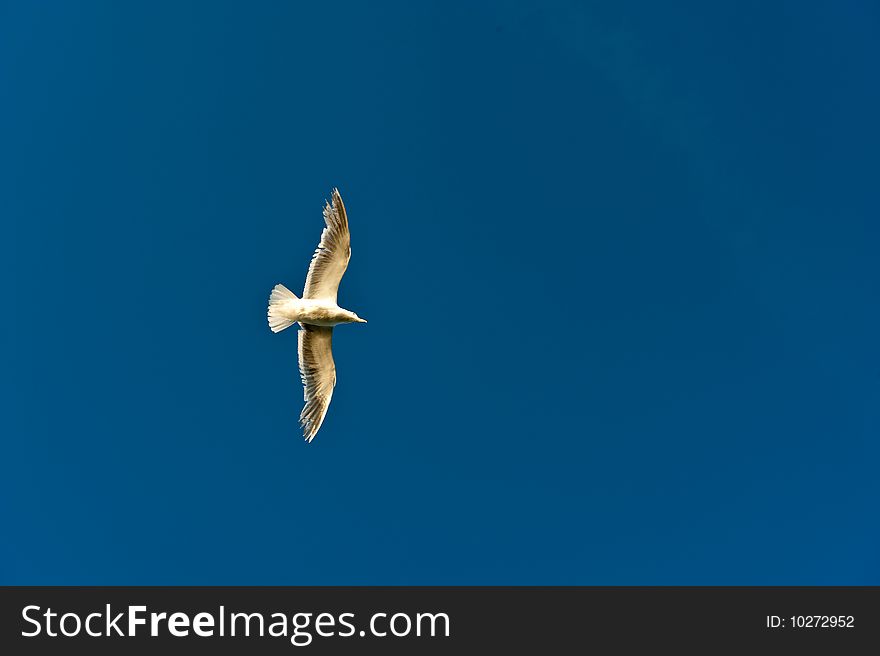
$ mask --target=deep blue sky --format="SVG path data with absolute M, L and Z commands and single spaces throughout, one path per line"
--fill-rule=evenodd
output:
M 2 409 L 0 417 L 0 584 L 880 584 L 880 352 L 879 13 L 870 3 L 648 2 L 350 3 L 108 3 L 0 3 L 0 254 Z M 265 323 L 266 296 L 277 281 L 299 292 L 322 226 L 321 204 L 338 185 L 349 209 L 354 253 L 338 299 L 370 322 L 336 329 L 338 382 L 327 420 L 313 445 L 303 443 L 296 423 L 302 402 L 293 330 L 274 336 Z

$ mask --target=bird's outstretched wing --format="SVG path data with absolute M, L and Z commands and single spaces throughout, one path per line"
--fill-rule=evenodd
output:
M 318 431 L 328 410 L 336 380 L 336 373 L 332 350 L 332 328 L 301 323 L 301 328 L 298 332 L 298 358 L 301 377 L 304 388 L 305 405 L 300 416 L 300 424 L 303 430 L 305 439 L 310 443 Z
M 338 190 L 334 188 L 331 194 L 331 202 L 326 203 L 323 212 L 326 225 L 322 233 L 320 242 L 313 255 L 306 280 L 303 298 L 328 298 L 336 302 L 338 286 L 347 267 L 351 255 L 349 227 L 344 205 Z

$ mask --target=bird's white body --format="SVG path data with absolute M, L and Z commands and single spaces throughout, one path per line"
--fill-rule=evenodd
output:
M 271 292 L 267 314 L 270 329 L 276 333 L 298 323 L 300 327 L 298 335 L 298 361 L 304 392 L 305 406 L 299 416 L 306 440 L 310 442 L 318 431 L 326 415 L 336 382 L 336 369 L 331 347 L 333 326 L 344 323 L 367 322 L 354 313 L 338 306 L 336 299 L 339 283 L 347 268 L 351 253 L 348 220 L 342 200 L 337 189 L 332 190 L 332 203 L 325 204 L 324 215 L 326 226 L 310 263 L 302 298 L 298 297 L 282 284 L 276 285 Z
M 313 325 L 331 327 L 342 323 L 365 322 L 354 313 L 340 307 L 333 301 L 329 299 L 287 299 L 280 304 L 276 311 L 280 315 L 292 322 L 298 322 Z

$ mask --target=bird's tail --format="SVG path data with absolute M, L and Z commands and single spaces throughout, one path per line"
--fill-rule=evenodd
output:
M 281 312 L 286 304 L 290 301 L 298 300 L 297 296 L 282 284 L 277 284 L 273 289 L 270 295 L 268 309 L 268 321 L 270 329 L 275 333 L 279 332 L 291 326 L 295 322 L 289 318 L 288 313 Z

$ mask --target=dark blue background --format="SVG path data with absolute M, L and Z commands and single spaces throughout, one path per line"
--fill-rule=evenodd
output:
M 446 3 L 108 3 L 0 3 L 0 292 L 2 296 L 2 456 L 0 460 L 0 583 L 46 584 L 879 584 L 880 347 L 878 11 L 868 3 L 484 3 L 467 8 Z M 296 422 L 301 405 L 294 331 L 271 335 L 264 318 L 267 295 L 277 281 L 299 292 L 322 225 L 320 205 L 338 185 L 349 209 L 354 253 L 338 298 L 370 323 L 337 328 L 334 347 L 339 381 L 327 419 L 313 445 L 303 443 Z

